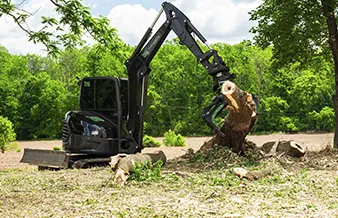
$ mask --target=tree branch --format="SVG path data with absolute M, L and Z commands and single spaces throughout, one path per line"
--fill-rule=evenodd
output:
M 59 4 L 55 3 L 57 2 L 53 0 L 49 0 L 56 6 L 59 7 Z
M 28 30 L 21 25 L 21 23 L 17 18 L 17 17 L 12 14 L 7 14 L 11 17 L 12 17 L 15 22 L 16 23 L 17 23 L 19 27 L 29 35 L 31 35 L 31 31 L 28 27 Z

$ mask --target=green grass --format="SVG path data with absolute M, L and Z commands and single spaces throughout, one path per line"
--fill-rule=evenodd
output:
M 159 165 L 152 165 L 146 164 L 135 168 L 138 177 L 128 181 L 126 186 L 120 187 L 113 184 L 113 173 L 109 167 L 96 168 L 77 170 L 39 171 L 34 167 L 30 167 L 0 171 L 0 211 L 1 217 L 225 217 L 233 216 L 274 217 L 336 217 L 338 213 L 338 183 L 337 158 L 333 159 L 328 169 L 319 169 L 310 166 L 296 167 L 297 163 L 287 167 L 272 159 L 258 161 L 253 156 L 241 157 L 235 156 L 227 151 L 215 150 L 207 154 L 191 155 L 190 159 L 177 162 L 169 162 L 160 170 Z M 233 168 L 240 166 L 250 171 L 255 170 L 272 169 L 272 174 L 257 180 L 251 181 L 239 178 L 233 174 Z
M 16 141 L 14 142 L 12 142 L 5 146 L 5 151 L 15 151 L 19 153 L 20 151 L 21 153 L 21 149 Z
M 176 134 L 174 131 L 170 130 L 169 130 L 164 134 L 163 139 L 163 143 L 165 146 L 172 147 L 185 147 L 187 146 L 185 138 L 180 134 Z
M 62 147 L 60 146 L 54 146 L 53 149 L 54 151 L 58 151 L 62 150 Z
M 148 161 L 144 163 L 136 163 L 134 167 L 131 169 L 131 173 L 129 179 L 129 180 L 142 181 L 156 181 L 160 179 L 161 177 L 161 168 L 163 164 L 164 163 L 160 160 L 153 164 L 149 161 Z
M 144 135 L 143 140 L 143 146 L 146 147 L 160 147 L 161 145 L 161 143 L 157 141 L 152 137 L 147 135 Z

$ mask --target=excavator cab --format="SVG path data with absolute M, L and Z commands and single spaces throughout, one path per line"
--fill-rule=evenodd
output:
M 136 142 L 129 137 L 125 128 L 128 116 L 128 79 L 124 78 L 108 77 L 86 77 L 79 82 L 80 90 L 80 111 L 68 111 L 65 116 L 62 133 L 62 143 L 63 151 L 57 151 L 38 149 L 25 149 L 21 162 L 38 165 L 39 169 L 50 168 L 62 168 L 73 167 L 82 168 L 89 164 L 100 164 L 109 162 L 111 156 L 121 153 L 126 153 L 131 154 L 142 151 Z
M 80 81 L 80 111 L 71 111 L 66 114 L 62 134 L 63 150 L 73 153 L 85 153 L 90 155 L 109 156 L 115 155 L 119 153 L 133 153 L 137 152 L 137 146 L 131 141 L 127 139 L 126 129 L 122 129 L 127 118 L 128 98 L 128 80 L 114 77 L 86 77 Z

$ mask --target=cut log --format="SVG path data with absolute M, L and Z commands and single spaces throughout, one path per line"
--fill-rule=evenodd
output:
M 204 144 L 201 148 L 202 151 L 211 149 L 216 144 L 222 146 L 226 146 L 230 147 L 233 151 L 239 154 L 243 153 L 244 149 L 243 144 L 246 136 L 254 125 L 257 119 L 257 114 L 255 110 L 256 106 L 255 102 L 251 94 L 240 89 L 239 89 L 235 83 L 228 81 L 226 81 L 222 86 L 221 92 L 223 95 L 228 105 L 226 109 L 228 110 L 228 115 L 224 119 L 224 123 L 219 132 L 210 140 Z
M 233 171 L 236 176 L 240 177 L 240 179 L 245 178 L 252 181 L 255 180 L 263 178 L 272 174 L 272 170 L 270 169 L 266 169 L 251 171 L 247 171 L 246 169 L 242 168 L 234 168 Z
M 128 179 L 130 174 L 130 170 L 134 167 L 136 163 L 145 163 L 148 161 L 152 162 L 150 163 L 155 163 L 160 160 L 165 164 L 166 160 L 166 157 L 163 151 L 159 151 L 155 153 L 140 153 L 129 155 L 121 154 L 114 156 L 111 157 L 111 161 L 110 164 L 113 171 L 115 171 L 114 182 L 116 184 L 121 185 L 125 185 L 127 180 Z
M 276 153 L 283 153 L 286 155 L 294 157 L 301 157 L 305 155 L 306 151 L 306 146 L 305 146 L 300 143 L 296 142 L 292 140 L 286 141 L 287 140 L 282 140 L 280 141 L 273 141 L 264 143 L 261 148 L 265 153 L 269 155 L 273 155 Z

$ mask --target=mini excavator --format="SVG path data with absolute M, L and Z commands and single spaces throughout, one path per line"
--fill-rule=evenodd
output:
M 65 116 L 62 135 L 63 151 L 35 149 L 25 149 L 21 162 L 37 165 L 41 168 L 66 168 L 70 167 L 83 168 L 92 163 L 98 164 L 109 162 L 111 156 L 122 153 L 131 154 L 139 152 L 143 149 L 142 143 L 143 135 L 143 125 L 148 83 L 148 76 L 151 70 L 150 63 L 171 31 L 176 34 L 181 44 L 186 46 L 214 79 L 214 90 L 218 90 L 225 81 L 234 79 L 236 74 L 231 74 L 227 66 L 217 52 L 210 47 L 203 36 L 180 10 L 170 3 L 164 2 L 159 13 L 140 41 L 130 58 L 125 63 L 128 73 L 128 78 L 104 77 L 86 77 L 79 82 L 80 90 L 80 111 L 69 111 Z M 227 105 L 223 96 L 220 94 L 215 96 L 209 106 L 203 110 L 202 117 L 210 128 L 215 132 L 219 131 L 215 119 Z M 151 38 L 152 32 L 155 25 L 162 13 L 165 13 L 166 20 Z M 196 37 L 208 47 L 209 51 L 203 52 L 195 39 Z

